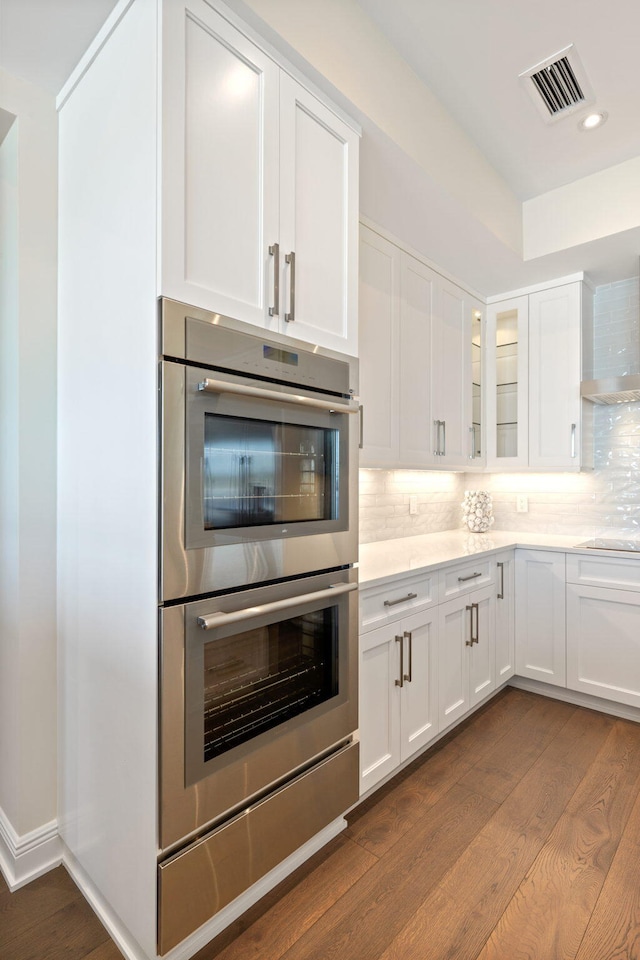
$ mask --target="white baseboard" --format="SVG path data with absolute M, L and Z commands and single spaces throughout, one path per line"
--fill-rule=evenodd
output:
M 188 960 L 304 862 L 346 828 L 347 824 L 343 816 L 335 820 L 219 912 L 211 919 L 173 949 L 164 955 L 163 960 Z M 63 847 L 63 861 L 80 890 L 124 956 L 126 960 L 155 960 L 155 953 L 150 956 L 129 934 L 100 892 L 90 879 L 68 848 Z
M 62 863 L 62 842 L 58 834 L 58 827 L 56 819 L 22 836 L 17 833 L 4 811 L 0 808 L 0 868 L 10 890 L 14 891 Z
M 509 685 L 519 689 L 538 694 L 611 715 L 636 722 L 640 722 L 640 709 L 632 706 L 618 703 L 594 696 L 580 691 L 576 691 L 516 675 L 508 681 Z
M 66 845 L 63 844 L 63 863 L 79 889 L 123 955 L 128 960 L 151 960 L 155 953 L 150 957 L 128 931 L 101 892 Z

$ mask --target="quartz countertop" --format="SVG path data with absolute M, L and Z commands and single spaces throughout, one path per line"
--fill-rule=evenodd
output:
M 502 532 L 473 533 L 460 529 L 444 532 L 399 538 L 360 545 L 359 556 L 359 581 L 361 586 L 366 587 L 392 579 L 398 579 L 407 574 L 449 565 L 479 554 L 489 554 L 514 547 L 547 549 L 562 552 L 568 551 L 603 556 L 600 552 L 580 546 L 589 536 L 541 534 L 526 532 Z M 606 551 L 607 556 L 633 558 L 631 553 Z

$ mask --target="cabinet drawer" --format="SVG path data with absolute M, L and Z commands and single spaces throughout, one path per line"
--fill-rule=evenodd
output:
M 446 568 L 440 571 L 439 588 L 439 596 L 440 602 L 451 599 L 483 586 L 493 583 L 495 578 L 495 561 L 493 557 L 489 557 Z
M 360 589 L 360 632 L 364 632 L 397 620 L 412 612 L 438 603 L 438 573 L 434 572 L 429 574 L 422 574 L 370 588 Z
M 573 583 L 637 591 L 640 592 L 640 560 L 595 556 L 588 556 L 567 554 L 566 569 L 566 581 Z

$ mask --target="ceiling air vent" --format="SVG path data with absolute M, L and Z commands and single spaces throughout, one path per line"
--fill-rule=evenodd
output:
M 524 82 L 538 109 L 546 122 L 551 123 L 573 113 L 594 101 L 595 97 L 581 62 L 576 52 L 574 45 L 570 45 L 521 74 L 520 79 Z

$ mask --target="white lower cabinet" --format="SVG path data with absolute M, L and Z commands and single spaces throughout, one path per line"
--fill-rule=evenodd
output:
M 514 675 L 640 709 L 640 560 L 533 548 L 519 548 L 483 555 L 364 589 L 361 596 L 360 695 L 361 795 L 395 772 L 401 764 L 474 709 Z
M 490 558 L 496 565 L 495 657 L 496 675 L 496 685 L 500 686 L 515 674 L 515 552 L 510 550 Z
M 637 561 L 579 560 L 568 558 L 568 578 L 579 580 L 593 580 L 606 577 L 614 586 L 597 586 L 582 582 L 567 583 L 567 687 L 619 703 L 640 707 L 640 567 Z
M 569 584 L 567 588 L 567 685 L 570 689 L 582 691 L 605 699 L 640 707 L 640 593 L 628 591 Z
M 360 720 L 361 795 L 366 792 L 432 739 L 438 732 L 436 636 L 437 630 L 437 610 L 435 606 L 362 634 L 361 639 L 359 708 Z
M 516 637 L 516 673 L 520 676 L 559 686 L 566 686 L 565 593 L 565 554 L 556 552 L 535 550 L 517 550 L 515 563 Z
M 495 587 L 491 585 L 446 602 L 439 606 L 438 630 L 439 634 L 439 724 L 442 731 L 479 703 L 495 689 L 496 683 L 494 647 L 495 631 Z

